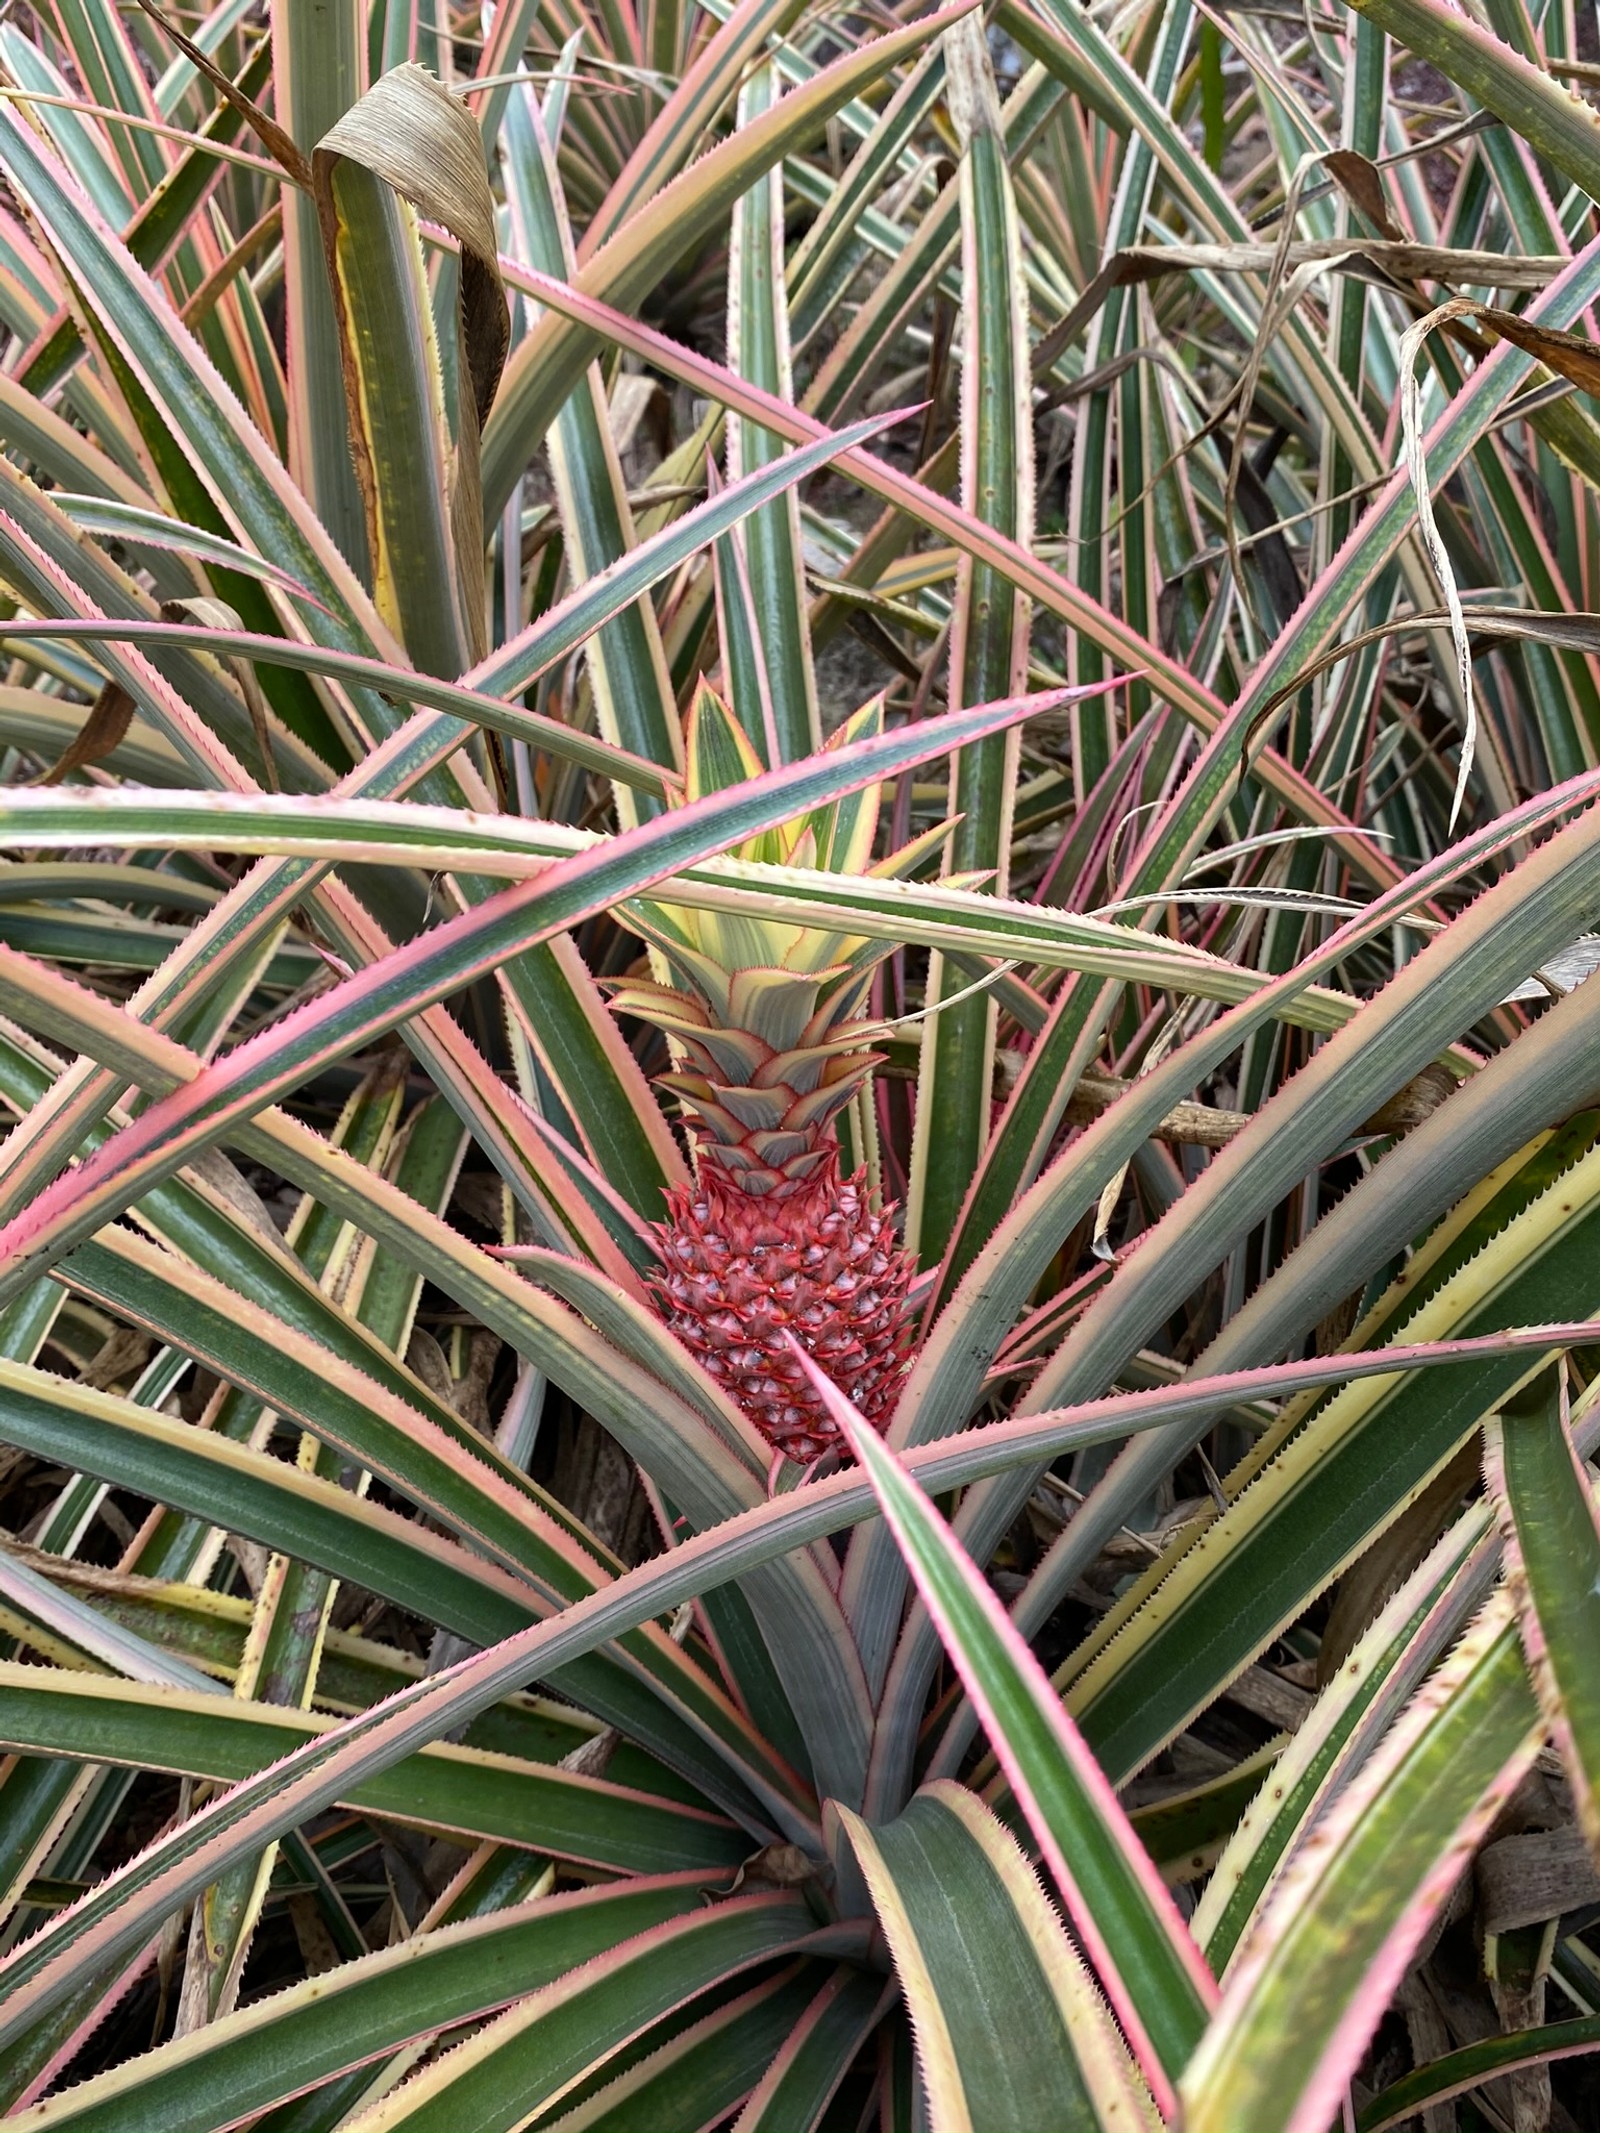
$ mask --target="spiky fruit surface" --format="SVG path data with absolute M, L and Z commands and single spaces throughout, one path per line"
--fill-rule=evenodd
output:
M 910 1344 L 911 1259 L 898 1242 L 892 1213 L 874 1210 L 861 1175 L 840 1180 L 839 1116 L 870 1080 L 878 1025 L 861 1018 L 873 968 L 889 950 L 886 943 L 808 922 L 804 899 L 778 917 L 679 905 L 652 896 L 624 906 L 619 916 L 655 950 L 657 978 L 629 978 L 614 987 L 613 1007 L 662 1031 L 671 1041 L 674 1070 L 658 1078 L 678 1099 L 692 1134 L 696 1183 L 668 1194 L 668 1219 L 656 1230 L 664 1269 L 652 1286 L 662 1317 L 776 1449 L 806 1464 L 842 1442 L 786 1341 L 796 1338 L 871 1424 L 881 1428 L 893 1406 Z M 873 863 L 879 794 L 872 790 L 815 810 L 738 848 L 728 856 L 810 878 L 820 899 L 846 892 L 850 875 L 907 873 L 944 832 Z M 702 683 L 687 726 L 685 798 L 689 803 L 758 775 L 764 766 L 724 702 Z M 835 737 L 840 745 L 881 731 L 882 701 L 858 712 Z
M 862 1175 L 840 1180 L 832 1150 L 818 1174 L 788 1196 L 753 1196 L 706 1178 L 669 1196 L 669 1218 L 657 1230 L 664 1269 L 652 1285 L 667 1323 L 775 1448 L 803 1465 L 842 1445 L 839 1433 L 785 1342 L 792 1334 L 873 1426 L 882 1428 L 893 1406 L 908 1359 L 911 1331 L 907 1300 L 913 1266 L 896 1235 L 891 1212 L 872 1208 Z

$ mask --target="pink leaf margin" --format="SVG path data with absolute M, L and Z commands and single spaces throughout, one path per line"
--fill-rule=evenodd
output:
M 901 1546 L 921 1598 L 984 1723 L 993 1751 L 1042 1851 L 1162 2111 L 1170 2117 L 1177 2109 L 1177 2095 L 1142 2011 L 1123 1980 L 1116 1955 L 1052 1829 L 1025 1768 L 1008 1739 L 987 1685 L 964 1649 L 952 1617 L 916 1559 L 910 1526 L 895 1491 L 916 1486 L 904 1467 L 842 1393 L 790 1335 L 793 1352 L 866 1473 L 884 1517 Z M 1040 1717 L 1122 1862 L 1150 1919 L 1164 1937 L 1175 1966 L 1207 2014 L 1218 2004 L 1218 1989 L 1169 1892 L 1137 1836 L 1113 1790 L 1024 1639 L 970 1559 L 949 1537 L 943 1547 L 969 1598 L 1032 1695 Z

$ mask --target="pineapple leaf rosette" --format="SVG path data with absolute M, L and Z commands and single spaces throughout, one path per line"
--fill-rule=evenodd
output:
M 618 915 L 653 948 L 672 982 L 625 981 L 613 993 L 614 1008 L 662 1030 L 671 1041 L 675 1067 L 659 1079 L 682 1105 L 693 1140 L 695 1182 L 672 1190 L 657 1235 L 662 1267 L 650 1286 L 665 1322 L 741 1407 L 776 1451 L 804 1464 L 844 1446 L 786 1339 L 792 1335 L 868 1420 L 881 1429 L 892 1410 L 909 1353 L 912 1261 L 899 1242 L 894 1207 L 875 1207 L 863 1170 L 841 1176 L 838 1116 L 871 1074 L 882 1026 L 861 1015 L 874 966 L 890 951 L 884 943 L 800 923 L 705 911 L 639 898 Z M 729 857 L 836 875 L 902 876 L 943 839 L 945 825 L 876 865 L 870 859 L 878 825 L 879 791 L 874 787 L 749 840 Z M 685 804 L 744 782 L 764 769 L 725 703 L 703 684 L 688 719 Z M 829 745 L 869 738 L 883 727 L 881 699 L 855 713 Z

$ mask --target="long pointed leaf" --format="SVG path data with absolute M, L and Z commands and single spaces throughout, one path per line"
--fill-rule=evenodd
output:
M 0 1250 L 10 1270 L 0 1283 L 2 1298 L 233 1124 L 270 1103 L 311 1069 L 372 1040 L 419 1008 L 460 988 L 471 976 L 564 929 L 589 912 L 652 886 L 683 866 L 815 806 L 1022 720 L 1065 699 L 1061 692 L 951 714 L 899 732 L 832 751 L 654 820 L 597 851 L 576 855 L 534 882 L 506 891 L 430 931 L 420 942 L 347 980 L 328 1000 L 300 1010 L 289 1023 L 243 1045 L 173 1095 L 153 1104 L 99 1152 L 48 1189 L 0 1234 Z
M 1040 1667 L 978 1572 L 888 1448 L 796 1345 L 808 1375 L 867 1474 L 952 1660 L 979 1710 L 992 1744 L 1122 2024 L 1138 2044 L 1145 2074 L 1167 2112 L 1175 2103 L 1173 2084 L 1194 2050 L 1216 1999 L 1215 1985 L 1160 1879 L 1097 1764 Z
M 841 1809 L 838 1817 L 867 1882 L 909 2004 L 931 2123 L 954 2133 L 1032 2133 L 1045 2124 L 1064 2133 L 1107 2133 L 1117 2123 L 1156 2124 L 1098 1994 L 1014 1841 L 971 1793 L 941 1783 L 918 1794 L 894 1822 L 873 1828 Z
M 960 178 L 963 292 L 961 414 L 962 508 L 970 517 L 1026 550 L 1033 532 L 1032 396 L 1019 228 L 995 82 L 983 33 L 969 17 L 945 35 L 949 98 L 963 144 Z M 925 1000 L 935 1012 L 925 1027 L 906 1224 L 908 1240 L 925 1263 L 942 1257 L 988 1137 L 998 1009 L 988 991 L 971 994 L 964 978 L 936 957 L 930 966 Z M 1029 667 L 1030 605 L 991 562 L 963 552 L 958 571 L 950 644 L 950 702 L 960 705 L 1018 688 Z M 949 872 L 982 872 L 1005 893 L 1015 804 L 1017 741 L 1008 734 L 963 751 L 951 767 L 950 812 L 957 820 L 945 854 Z
M 1475 1847 L 1532 1760 L 1542 1735 L 1509 1607 L 1495 1600 L 1287 1869 L 1235 1961 L 1218 2012 L 1182 2084 L 1189 2133 L 1235 2133 L 1242 2126 L 1268 2122 L 1288 2133 L 1324 2133 L 1386 2003 Z
M 1505 1543 L 1507 1580 L 1515 1601 L 1530 1670 L 1573 1788 L 1581 1822 L 1592 1849 L 1600 1850 L 1600 1685 L 1593 1642 L 1600 1617 L 1600 1528 L 1592 1488 L 1567 1431 L 1563 1371 L 1544 1372 L 1507 1404 L 1486 1429 L 1486 1465 Z

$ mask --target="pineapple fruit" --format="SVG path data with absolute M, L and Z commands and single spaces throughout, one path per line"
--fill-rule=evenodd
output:
M 863 1170 L 843 1177 L 835 1122 L 872 1073 L 878 1026 L 860 1016 L 873 966 L 889 951 L 883 944 L 806 925 L 705 911 L 640 899 L 621 913 L 674 982 L 625 981 L 614 991 L 613 1008 L 663 1030 L 672 1042 L 674 1069 L 660 1078 L 682 1105 L 692 1131 L 695 1181 L 672 1191 L 657 1235 L 662 1269 L 650 1285 L 661 1317 L 756 1426 L 776 1454 L 807 1465 L 842 1443 L 784 1336 L 792 1335 L 874 1426 L 882 1428 L 893 1409 L 910 1350 L 912 1260 L 898 1240 L 893 1208 L 875 1208 Z M 837 874 L 901 874 L 940 833 L 873 867 L 879 796 L 875 790 L 818 810 L 739 847 L 730 857 Z M 743 781 L 763 768 L 733 716 L 709 685 L 702 685 L 688 720 L 686 801 Z M 880 729 L 881 703 L 858 711 L 836 738 L 842 744 Z

